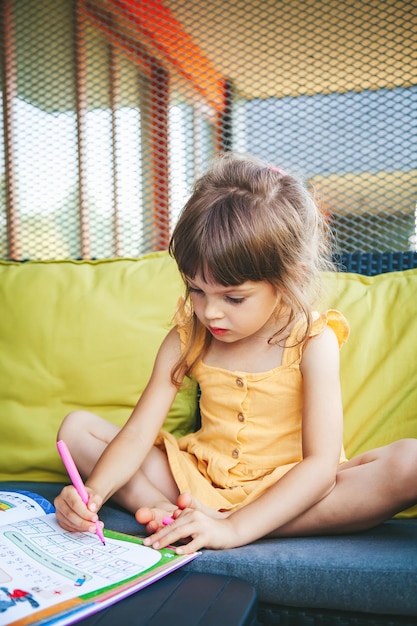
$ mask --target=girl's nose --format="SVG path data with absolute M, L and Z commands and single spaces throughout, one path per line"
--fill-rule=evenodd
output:
M 220 319 L 224 316 L 220 306 L 213 301 L 211 302 L 207 302 L 205 309 L 205 317 L 209 320 Z

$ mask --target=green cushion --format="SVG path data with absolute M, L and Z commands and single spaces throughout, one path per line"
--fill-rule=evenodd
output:
M 334 306 L 343 312 L 351 325 L 351 335 L 341 351 L 341 375 L 345 422 L 345 446 L 347 455 L 351 457 L 365 451 L 405 437 L 417 437 L 417 269 L 387 273 L 371 277 L 348 273 L 326 274 L 326 305 Z M 408 514 L 417 515 L 416 506 Z
M 175 264 L 166 253 L 154 253 L 138 259 L 122 259 L 91 261 L 36 261 L 24 263 L 1 262 L 0 270 L 0 480 L 62 481 L 68 479 L 55 446 L 56 432 L 64 416 L 73 409 L 84 408 L 97 413 L 121 426 L 129 416 L 149 377 L 157 350 L 170 327 L 178 298 L 183 292 L 183 285 Z M 164 426 L 178 437 L 194 428 L 196 386 L 190 383 L 181 389 Z

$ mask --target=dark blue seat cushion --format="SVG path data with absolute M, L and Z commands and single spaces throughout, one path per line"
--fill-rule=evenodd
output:
M 259 602 L 269 604 L 311 608 L 331 609 L 387 615 L 417 615 L 417 519 L 396 519 L 387 522 L 369 531 L 351 535 L 265 540 L 261 540 L 244 547 L 221 551 L 204 550 L 200 557 L 185 567 L 189 571 L 221 574 L 242 578 L 256 587 Z M 101 510 L 100 517 L 108 528 L 131 534 L 144 535 L 144 528 L 137 524 L 133 516 L 116 505 L 108 503 Z M 0 482 L 0 490 L 27 490 L 39 493 L 52 501 L 63 485 L 47 483 Z

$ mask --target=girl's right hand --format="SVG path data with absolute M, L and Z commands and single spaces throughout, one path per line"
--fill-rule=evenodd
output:
M 54 503 L 56 510 L 56 516 L 59 523 L 64 529 L 73 532 L 89 532 L 96 533 L 96 528 L 95 523 L 98 519 L 97 512 L 101 506 L 102 502 L 101 497 L 87 489 L 89 496 L 88 506 L 84 504 L 76 490 L 71 484 L 62 489 L 61 493 L 55 498 Z

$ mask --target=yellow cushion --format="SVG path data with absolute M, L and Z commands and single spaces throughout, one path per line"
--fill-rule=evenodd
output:
M 169 329 L 183 285 L 175 264 L 169 256 L 164 252 L 151 254 L 139 259 L 122 259 L 91 261 L 35 261 L 26 263 L 0 262 L 0 480 L 66 481 L 67 477 L 55 446 L 57 429 L 64 416 L 73 409 L 86 408 L 120 425 L 126 421 L 149 377 L 158 347 Z M 164 426 L 178 437 L 194 429 L 196 384 L 190 384 L 181 389 Z
M 369 277 L 353 274 L 326 274 L 326 304 L 341 310 L 351 325 L 351 335 L 341 351 L 341 375 L 345 422 L 345 446 L 348 457 L 352 457 L 362 452 L 405 437 L 417 437 L 417 270 L 407 270 Z M 417 514 L 417 506 L 406 515 Z

